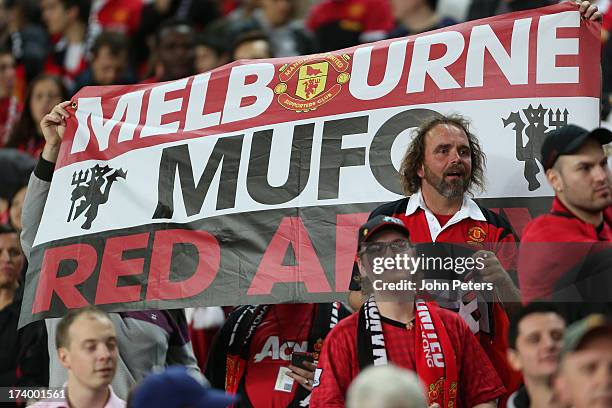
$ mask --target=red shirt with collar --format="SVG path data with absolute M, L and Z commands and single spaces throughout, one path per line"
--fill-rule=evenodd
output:
M 370 214 L 370 218 L 380 215 L 386 215 L 401 219 L 405 224 L 410 232 L 410 238 L 413 243 L 428 243 L 437 242 L 463 244 L 474 250 L 486 250 L 494 252 L 506 271 L 517 271 L 517 239 L 509 222 L 506 218 L 488 209 L 467 200 L 460 211 L 466 212 L 468 216 L 457 221 L 451 219 L 441 226 L 433 213 L 426 211 L 420 206 L 413 212 L 407 214 L 410 198 L 408 197 L 396 201 L 381 205 Z M 511 369 L 506 359 L 509 324 L 508 317 L 500 304 L 496 302 L 490 309 L 493 332 L 489 334 L 482 332 L 477 333 L 477 337 L 510 394 L 517 389 L 521 383 L 521 375 Z M 354 267 L 350 290 L 360 290 L 358 268 Z M 421 200 L 419 193 L 413 200 Z M 501 398 L 503 403 L 509 394 Z
M 144 4 L 143 0 L 107 0 L 97 14 L 97 19 L 99 23 L 104 30 L 117 31 L 129 36 L 133 36 L 139 28 L 142 11 Z
M 300 385 L 294 381 L 289 392 L 275 390 L 276 381 L 281 367 L 286 367 L 290 364 L 293 351 L 307 351 L 308 341 L 316 306 L 315 304 L 279 304 L 271 307 L 264 319 L 257 328 L 251 342 L 244 380 L 244 387 L 249 401 L 252 407 L 287 408 L 294 398 L 297 390 Z
M 491 363 L 466 324 L 456 313 L 440 308 L 439 314 L 455 352 L 459 383 L 456 408 L 472 406 L 494 400 L 504 394 L 504 387 Z M 344 407 L 346 393 L 351 382 L 360 372 L 357 348 L 357 335 L 359 313 L 355 313 L 342 321 L 333 329 L 325 340 L 318 366 L 321 370 L 319 379 L 320 384 L 312 390 L 310 408 L 326 407 Z M 389 360 L 395 365 L 412 370 L 416 370 L 415 355 L 415 337 L 413 329 L 408 330 L 404 324 L 381 316 L 385 345 Z
M 414 243 L 431 243 L 435 242 L 465 244 L 474 250 L 484 249 L 494 252 L 502 265 L 507 270 L 516 270 L 517 254 L 516 244 L 517 240 L 510 224 L 507 219 L 486 208 L 478 206 L 483 219 L 465 218 L 451 224 L 450 217 L 442 227 L 436 215 L 419 208 L 409 214 L 406 213 L 410 198 L 407 197 L 399 200 L 381 205 L 370 214 L 369 219 L 379 215 L 385 215 L 401 219 L 405 224 L 410 232 L 410 240 Z M 350 290 L 360 290 L 359 282 L 359 270 L 354 266 Z
M 536 218 L 528 223 L 524 230 L 519 258 L 519 279 L 522 301 L 526 304 L 533 300 L 540 299 L 551 299 L 557 281 L 569 270 L 580 262 L 593 248 L 594 243 L 612 243 L 612 206 L 604 210 L 604 221 L 599 227 L 583 221 L 566 208 L 556 196 L 549 213 Z

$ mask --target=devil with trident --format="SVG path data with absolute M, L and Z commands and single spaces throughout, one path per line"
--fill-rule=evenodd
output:
M 109 166 L 102 167 L 97 164 L 84 172 L 82 170 L 73 174 L 72 183 L 75 187 L 71 195 L 72 204 L 68 216 L 68 222 L 75 219 L 85 211 L 85 221 L 81 228 L 86 229 L 90 229 L 93 221 L 97 216 L 99 206 L 105 204 L 108 200 L 112 184 L 119 178 L 126 179 L 127 172 L 122 169 L 116 170 L 107 176 L 112 170 Z M 81 200 L 78 205 L 75 210 L 76 201 Z M 89 180 L 86 179 L 91 176 Z

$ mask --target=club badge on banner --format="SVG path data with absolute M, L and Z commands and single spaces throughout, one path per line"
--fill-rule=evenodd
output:
M 84 88 L 73 97 L 70 117 L 27 273 L 21 324 L 46 317 L 63 315 L 67 309 L 95 304 L 109 311 L 176 308 L 194 306 L 327 301 L 345 298 L 349 285 L 359 226 L 378 204 L 400 198 L 399 163 L 415 128 L 424 120 L 440 114 L 458 113 L 469 118 L 487 156 L 486 189 L 478 198 L 486 206 L 503 212 L 518 232 L 534 216 L 548 209 L 551 194 L 539 162 L 539 150 L 546 132 L 570 122 L 592 129 L 599 121 L 600 71 L 599 24 L 581 19 L 576 4 L 563 4 L 478 20 L 411 37 L 388 40 L 328 53 L 300 57 L 236 62 L 206 73 L 166 83 Z M 465 238 L 478 244 L 483 231 L 473 230 Z

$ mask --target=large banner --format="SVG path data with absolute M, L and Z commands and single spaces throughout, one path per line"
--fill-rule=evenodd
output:
M 376 205 L 402 197 L 398 173 L 399 163 L 414 130 L 423 120 L 437 114 L 459 113 L 469 118 L 487 156 L 487 189 L 478 198 L 487 206 L 505 214 L 519 234 L 529 219 L 549 208 L 551 194 L 538 159 L 544 133 L 570 122 L 592 129 L 599 121 L 600 64 L 599 24 L 581 19 L 576 5 L 568 3 L 461 24 L 412 37 L 384 41 L 329 53 L 293 58 L 237 62 L 200 75 L 160 84 L 84 88 L 71 100 L 74 115 L 70 118 L 29 265 L 21 323 L 62 314 L 68 309 L 95 303 L 109 311 L 287 302 L 316 302 L 343 298 L 348 288 L 355 254 L 357 228 Z

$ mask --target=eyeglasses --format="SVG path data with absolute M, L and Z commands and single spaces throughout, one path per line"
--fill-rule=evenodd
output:
M 385 242 L 379 242 L 365 243 L 359 253 L 367 255 L 369 257 L 377 257 L 384 256 L 389 248 L 393 254 L 397 254 L 404 253 L 408 251 L 414 247 L 411 244 L 408 240 L 397 240 L 399 241 Z

